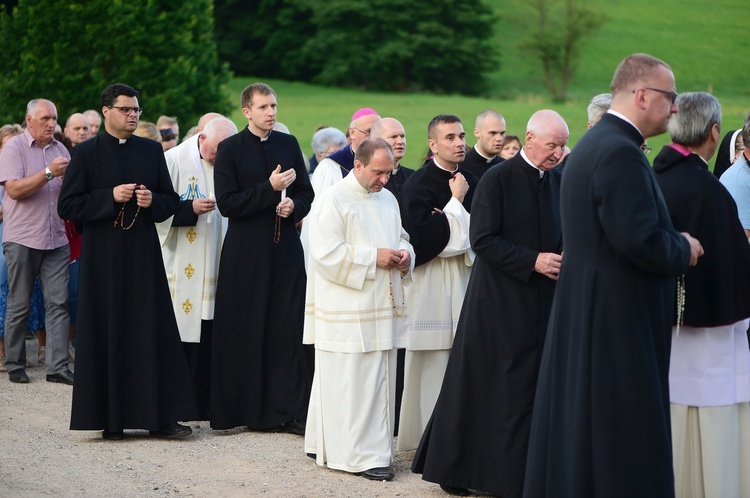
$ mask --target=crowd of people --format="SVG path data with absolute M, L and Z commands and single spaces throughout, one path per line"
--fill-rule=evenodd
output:
M 391 480 L 394 452 L 416 450 L 411 469 L 452 495 L 488 494 L 501 497 L 660 496 L 750 497 L 750 371 L 750 172 L 750 112 L 739 130 L 722 134 L 720 102 L 707 93 L 677 94 L 673 71 L 663 60 L 635 53 L 618 64 L 609 93 L 595 96 L 588 107 L 588 130 L 571 152 L 568 125 L 558 113 L 543 108 L 530 116 L 523 137 L 507 134 L 505 118 L 493 109 L 475 116 L 475 146 L 468 146 L 463 121 L 454 114 L 438 114 L 426 125 L 428 154 L 420 168 L 405 167 L 406 131 L 399 121 L 366 107 L 354 111 L 347 132 L 324 126 L 312 138 L 313 156 L 307 160 L 294 136 L 277 119 L 277 95 L 269 85 L 254 82 L 241 93 L 241 110 L 248 124 L 240 130 L 228 117 L 207 112 L 181 142 L 177 118 L 162 115 L 155 124 L 142 122 L 138 90 L 117 82 L 102 91 L 100 110 L 72 114 L 58 131 L 55 103 L 42 97 L 29 102 L 24 124 L 0 127 L 4 271 L 0 274 L 1 368 L 13 383 L 27 383 L 26 334 L 37 330 L 49 382 L 73 385 L 70 429 L 100 431 L 105 440 L 122 440 L 130 430 L 147 430 L 153 437 L 184 438 L 193 432 L 184 421 L 207 420 L 214 431 L 237 428 L 303 435 L 300 449 L 318 465 L 375 480 Z M 649 165 L 647 139 L 668 131 L 672 140 Z M 707 163 L 719 149 L 713 175 Z

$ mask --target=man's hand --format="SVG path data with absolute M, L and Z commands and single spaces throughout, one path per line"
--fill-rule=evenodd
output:
M 465 178 L 461 173 L 457 173 L 454 177 L 449 180 L 449 184 L 452 195 L 452 197 L 455 197 L 459 202 L 463 202 L 465 196 L 468 192 L 469 188 L 469 185 Z
M 400 254 L 400 262 L 395 265 L 396 268 L 402 272 L 406 272 L 410 269 L 411 263 L 411 255 L 408 250 L 403 249 L 397 252 Z
M 135 191 L 136 198 L 138 207 L 147 208 L 151 206 L 153 196 L 151 191 L 146 188 L 145 185 L 140 185 Z
M 59 177 L 64 176 L 65 172 L 70 161 L 64 157 L 57 157 L 50 163 L 48 167 L 52 173 L 55 177 Z
M 280 163 L 272 173 L 269 178 L 270 183 L 275 191 L 280 191 L 286 188 L 293 183 L 296 179 L 296 172 L 294 169 L 290 169 L 283 172 L 281 172 L 281 166 Z
M 681 235 L 683 235 L 689 243 L 691 252 L 689 266 L 697 266 L 698 258 L 704 255 L 704 251 L 699 241 L 686 232 L 681 232 Z
M 546 276 L 551 279 L 556 280 L 558 279 L 559 273 L 561 268 L 562 256 L 554 253 L 539 253 L 536 262 L 534 266 L 534 270 L 539 273 Z
M 192 201 L 192 206 L 193 210 L 196 215 L 201 215 L 213 211 L 216 207 L 216 202 L 214 199 L 204 198 L 197 198 Z
M 377 251 L 377 266 L 381 268 L 388 269 L 396 266 L 401 261 L 402 257 L 399 251 L 385 248 L 378 248 Z
M 286 197 L 277 205 L 276 212 L 281 218 L 286 218 L 292 214 L 294 210 L 294 203 L 291 198 Z
M 132 197 L 136 189 L 137 184 L 134 183 L 130 184 L 122 184 L 117 186 L 113 188 L 113 197 L 115 202 L 121 203 L 125 203 L 129 201 Z

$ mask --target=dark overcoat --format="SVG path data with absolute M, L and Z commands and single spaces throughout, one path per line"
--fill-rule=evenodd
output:
M 611 114 L 605 114 L 600 122 L 582 137 L 566 165 L 561 188 L 561 218 L 565 251 L 542 358 L 532 421 L 524 497 L 669 497 L 674 495 L 668 377 L 675 278 L 687 271 L 690 254 L 689 243 L 673 227 L 653 171 L 640 148 L 644 139 L 634 126 Z
M 212 429 L 223 429 L 244 426 L 254 429 L 269 429 L 295 420 L 305 422 L 314 366 L 314 349 L 302 344 L 306 277 L 302 248 L 295 224 L 309 212 L 314 195 L 297 140 L 291 135 L 275 131 L 263 142 L 246 128 L 219 144 L 214 171 L 217 205 L 222 215 L 228 217 L 228 227 L 221 254 L 214 316 L 210 416 Z M 293 216 L 277 219 L 276 207 L 281 200 L 281 192 L 273 190 L 269 178 L 278 164 L 283 170 L 296 169 L 296 180 L 286 190 L 286 195 L 294 201 Z
M 562 244 L 559 209 L 560 174 L 556 169 L 546 172 L 543 177 L 519 155 L 490 168 L 480 181 L 472 204 L 471 241 L 476 257 L 439 398 L 414 459 L 413 470 L 422 473 L 425 480 L 456 487 L 475 489 L 509 498 L 521 496 L 532 410 L 540 358 L 556 281 L 533 271 L 539 252 L 561 253 Z
M 194 420 L 197 416 L 188 370 L 173 310 L 155 223 L 168 219 L 177 209 L 180 197 L 174 192 L 160 143 L 134 136 L 122 144 L 110 134 L 104 132 L 72 149 L 70 163 L 66 171 L 58 207 L 59 217 L 83 224 L 83 236 L 80 262 L 75 374 L 71 420 L 71 429 L 116 431 L 132 428 L 155 430 L 178 420 Z M 113 187 L 126 183 L 144 184 L 154 194 L 151 207 L 138 211 L 134 195 L 120 216 L 122 205 L 113 200 Z

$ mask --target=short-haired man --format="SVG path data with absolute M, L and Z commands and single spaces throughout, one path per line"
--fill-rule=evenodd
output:
M 168 219 L 177 209 L 179 196 L 174 192 L 161 147 L 157 142 L 133 135 L 141 112 L 137 90 L 118 82 L 105 88 L 100 96 L 105 131 L 72 149 L 71 165 L 66 172 L 58 208 L 59 216 L 83 224 L 82 255 L 79 276 L 79 300 L 76 335 L 76 372 L 70 426 L 71 430 L 102 430 L 103 439 L 123 439 L 125 429 L 147 429 L 152 436 L 172 438 L 185 437 L 192 433 L 190 427 L 179 424 L 177 420 L 194 420 L 197 416 L 188 371 L 172 306 L 155 223 Z
M 84 117 L 85 115 L 89 122 L 89 133 L 90 137 L 96 136 L 99 132 L 100 127 L 102 119 L 100 114 L 95 110 L 89 110 L 83 111 Z
M 75 146 L 87 140 L 90 136 L 90 128 L 88 119 L 83 113 L 74 113 L 68 118 L 64 129 L 64 133 L 70 140 L 71 146 Z
M 675 301 L 675 279 L 696 263 L 702 251 L 697 240 L 674 229 L 653 172 L 640 147 L 645 139 L 665 132 L 671 115 L 677 111 L 674 74 L 666 63 L 646 54 L 634 54 L 621 62 L 615 73 L 611 87 L 613 97 L 611 109 L 577 143 L 564 171 L 560 199 L 565 263 L 561 268 L 543 350 L 533 412 L 524 491 L 525 497 L 566 496 L 674 496 L 668 377 L 670 340 Z
M 162 137 L 162 145 L 164 152 L 176 146 L 179 142 L 179 125 L 176 117 L 162 115 L 157 119 L 156 127 L 159 131 Z
M 402 227 L 398 204 L 392 194 L 384 189 L 394 166 L 394 157 L 388 143 L 380 138 L 363 141 L 356 153 L 352 173 L 329 189 L 317 199 L 307 222 L 310 226 L 310 273 L 307 290 L 304 342 L 315 345 L 316 363 L 305 441 L 305 451 L 316 458 L 317 463 L 375 480 L 391 480 L 395 475 L 388 469 L 393 458 L 394 384 L 397 347 L 404 347 L 408 316 L 404 293 L 404 281 L 409 279 L 414 263 L 414 252 Z
M 306 277 L 302 249 L 295 224 L 308 213 L 314 196 L 299 145 L 294 136 L 273 130 L 277 114 L 276 94 L 269 85 L 254 82 L 242 92 L 241 105 L 249 126 L 219 144 L 214 171 L 217 206 L 229 222 L 220 260 L 220 278 L 217 284 L 213 331 L 210 417 L 212 429 L 224 429 L 245 426 L 253 430 L 271 430 L 303 435 L 312 380 L 314 356 L 313 347 L 302 345 Z
M 350 143 L 346 145 L 323 160 L 319 163 L 311 180 L 315 193 L 319 195 L 332 185 L 346 176 L 353 167 L 354 155 L 358 147 L 362 142 L 370 137 L 371 128 L 374 122 L 381 118 L 376 111 L 370 108 L 361 108 L 353 114 L 348 131 Z
M 391 146 L 394 156 L 395 164 L 394 169 L 385 188 L 393 193 L 400 205 L 402 200 L 403 186 L 414 171 L 401 165 L 401 161 L 405 155 L 407 145 L 405 129 L 399 121 L 393 118 L 383 118 L 373 123 L 370 134 L 370 138 L 380 138 L 384 140 Z
M 720 180 L 730 193 L 737 205 L 740 221 L 745 231 L 746 235 L 750 238 L 750 168 L 747 167 L 750 163 L 750 148 L 746 145 L 750 145 L 750 112 L 748 112 L 744 120 L 740 134 L 746 146 L 739 158 L 721 175 Z
M 489 168 L 503 160 L 498 154 L 500 153 L 506 133 L 506 122 L 502 115 L 495 111 L 491 110 L 486 110 L 479 114 L 476 118 L 474 133 L 477 142 L 475 146 L 467 150 L 465 158 L 461 165 L 462 169 L 471 173 L 479 179 L 480 179 Z
M 413 470 L 422 473 L 425 480 L 439 483 L 448 493 L 465 494 L 472 488 L 503 497 L 522 496 L 528 441 L 538 367 L 556 282 L 560 270 L 562 245 L 559 208 L 560 172 L 555 169 L 569 137 L 568 127 L 560 114 L 550 110 L 535 112 L 528 122 L 524 147 L 517 155 L 486 172 L 474 196 L 471 225 L 471 244 L 476 256 L 439 398 L 414 459 Z
M 448 359 L 471 269 L 473 255 L 470 251 L 469 233 L 471 201 L 477 182 L 476 176 L 467 172 L 465 177 L 458 166 L 465 158 L 465 133 L 460 119 L 454 115 L 439 115 L 432 119 L 428 127 L 428 144 L 434 156 L 412 175 L 404 188 L 402 219 L 416 253 L 416 265 L 412 284 L 407 287 L 407 301 L 410 307 L 409 339 L 406 352 L 405 381 L 399 422 L 398 451 L 416 449 L 434 407 Z
M 53 138 L 58 115 L 55 105 L 47 99 L 35 99 L 28 103 L 25 117 L 26 129 L 24 133 L 10 139 L 0 153 L 0 185 L 3 185 L 3 249 L 7 264 L 9 289 L 5 322 L 6 366 L 10 382 L 27 383 L 25 337 L 30 307 L 30 299 L 35 279 L 39 277 L 44 295 L 47 338 L 46 381 L 73 385 L 73 375 L 69 368 L 68 341 L 69 318 L 68 307 L 68 269 L 70 251 L 63 220 L 56 214 L 56 207 L 70 156 L 64 145 Z
M 192 381 L 201 420 L 208 420 L 210 397 L 211 347 L 216 285 L 222 244 L 227 227 L 227 221 L 216 209 L 214 182 L 214 166 L 218 145 L 223 140 L 237 133 L 237 126 L 227 118 L 219 117 L 210 121 L 202 131 L 168 151 L 165 156 L 173 186 L 180 196 L 180 203 L 173 217 L 157 225 L 161 242 L 162 252 L 175 314 Z

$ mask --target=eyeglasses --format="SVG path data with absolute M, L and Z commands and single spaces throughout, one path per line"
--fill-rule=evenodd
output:
M 673 104 L 675 103 L 678 96 L 678 94 L 674 92 L 659 89 L 650 87 L 643 87 L 644 89 L 653 91 L 667 95 L 671 97 L 671 103 Z M 631 92 L 636 93 L 636 89 Z
M 371 135 L 370 134 L 370 130 L 362 130 L 358 128 L 354 127 L 352 128 L 367 136 Z
M 113 108 L 117 109 L 125 115 L 130 115 L 131 112 L 135 112 L 136 116 L 140 116 L 144 110 L 140 107 L 118 106 L 111 105 L 113 106 L 108 106 L 109 108 Z

